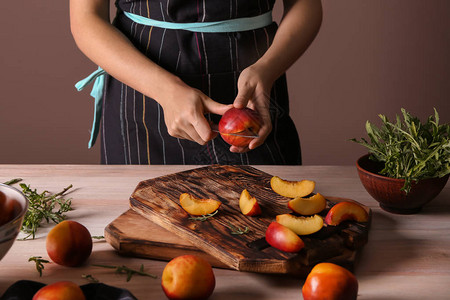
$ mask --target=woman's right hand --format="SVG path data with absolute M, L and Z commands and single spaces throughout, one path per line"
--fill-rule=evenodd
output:
M 169 134 L 174 137 L 190 140 L 202 145 L 204 145 L 218 135 L 211 130 L 210 122 L 206 119 L 205 114 L 210 113 L 222 115 L 233 105 L 227 105 L 216 102 L 198 90 L 190 87 L 179 80 L 174 87 L 167 88 L 168 92 L 156 100 L 163 106 L 165 122 Z

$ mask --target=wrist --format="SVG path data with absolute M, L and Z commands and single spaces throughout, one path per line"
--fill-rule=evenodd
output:
M 144 92 L 144 94 L 152 98 L 156 101 L 162 106 L 165 106 L 167 102 L 171 97 L 170 95 L 174 93 L 174 91 L 178 91 L 182 89 L 186 88 L 186 84 L 177 76 L 169 72 L 165 71 L 158 75 L 154 81 L 153 79 L 153 84 L 147 86 L 147 91 Z

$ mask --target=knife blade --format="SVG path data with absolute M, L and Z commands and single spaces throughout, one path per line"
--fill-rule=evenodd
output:
M 242 137 L 251 138 L 257 138 L 260 136 L 250 131 L 241 131 L 243 132 L 230 133 L 226 133 L 224 134 L 230 135 Z M 218 132 L 216 133 L 223 134 L 218 129 L 218 125 L 216 124 L 211 124 L 211 128 L 213 132 Z

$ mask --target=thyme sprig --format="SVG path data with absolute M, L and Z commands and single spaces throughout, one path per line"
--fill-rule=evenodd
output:
M 243 228 L 236 226 L 235 226 L 232 224 L 230 222 L 228 226 L 230 230 L 230 234 L 235 235 L 240 235 L 245 234 L 249 232 L 249 228 L 246 226 Z
M 104 268 L 115 269 L 115 273 L 122 274 L 126 274 L 127 276 L 126 282 L 130 281 L 133 275 L 147 276 L 156 279 L 157 277 L 158 276 L 145 272 L 144 271 L 144 266 L 142 263 L 139 270 L 135 270 L 123 265 L 121 266 L 105 265 L 97 264 L 93 264 L 93 266 L 102 267 Z
M 53 194 L 46 190 L 40 193 L 38 193 L 36 189 L 32 189 L 30 186 L 23 183 L 19 183 L 23 193 L 29 201 L 29 205 L 28 210 L 25 215 L 21 229 L 27 236 L 23 238 L 24 240 L 30 238 L 34 239 L 37 231 L 44 220 L 48 223 L 51 221 L 57 224 L 65 219 L 66 217 L 65 213 L 72 210 L 71 203 L 71 199 L 65 199 L 63 196 L 74 186 L 70 185 L 58 193 Z M 10 185 L 23 181 L 21 178 L 16 178 L 4 183 Z
M 90 282 L 94 283 L 98 283 L 99 281 L 98 279 L 94 277 L 90 274 L 82 274 L 81 277 L 89 281 Z
M 45 268 L 44 263 L 49 263 L 49 261 L 45 259 L 41 259 L 43 258 L 40 256 L 33 256 L 28 259 L 29 262 L 34 261 L 36 265 L 36 268 L 39 273 L 39 276 L 42 277 L 42 270 Z
M 201 221 L 203 222 L 212 217 L 218 213 L 218 210 L 215 211 L 215 212 L 208 214 L 197 217 L 191 217 L 189 218 L 190 220 Z

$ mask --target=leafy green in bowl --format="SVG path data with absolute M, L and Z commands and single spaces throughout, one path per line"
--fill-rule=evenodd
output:
M 369 140 L 364 138 L 351 140 L 367 148 L 370 154 L 370 159 L 384 164 L 384 167 L 377 173 L 392 178 L 405 180 L 402 190 L 406 193 L 410 192 L 412 182 L 437 177 L 442 178 L 450 173 L 450 124 L 439 124 L 439 116 L 437 110 L 434 108 L 434 115 L 428 117 L 427 121 L 423 123 L 416 117 L 413 116 L 402 108 L 402 117 L 397 115 L 395 122 L 389 121 L 387 117 L 383 115 L 379 115 L 382 122 L 381 126 L 379 127 L 367 121 L 365 126 Z

